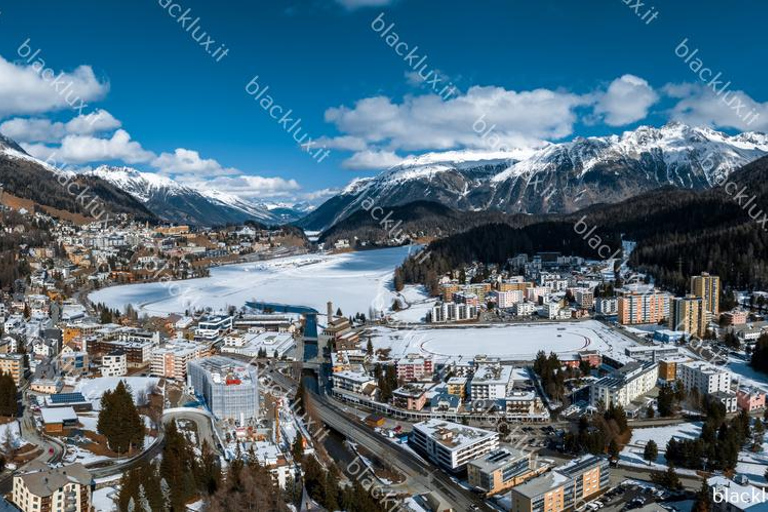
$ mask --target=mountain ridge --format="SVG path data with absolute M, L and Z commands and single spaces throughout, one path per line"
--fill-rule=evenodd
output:
M 513 153 L 489 152 L 469 151 L 464 159 L 460 151 L 412 158 L 373 177 L 354 180 L 338 194 L 297 222 L 300 227 L 319 230 L 326 229 L 358 210 L 366 198 L 372 198 L 381 207 L 399 206 L 419 200 L 434 201 L 462 211 L 496 210 L 506 213 L 570 213 L 600 202 L 615 203 L 642 193 L 669 185 L 696 190 L 708 188 L 741 166 L 768 154 L 768 135 L 756 131 L 730 135 L 708 128 L 694 127 L 673 121 L 660 128 L 645 126 L 621 134 L 598 137 L 577 137 L 568 142 L 549 144 L 527 156 L 519 152 Z

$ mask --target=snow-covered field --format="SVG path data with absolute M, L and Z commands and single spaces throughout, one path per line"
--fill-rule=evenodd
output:
M 699 437 L 703 423 L 701 422 L 693 422 L 674 425 L 648 428 L 635 428 L 632 432 L 632 437 L 629 444 L 624 448 L 620 454 L 620 459 L 623 463 L 647 465 L 647 463 L 643 458 L 644 448 L 651 439 L 656 442 L 658 450 L 658 456 L 654 466 L 662 466 L 666 465 L 666 460 L 664 457 L 666 446 L 670 439 L 674 438 L 679 440 L 684 439 L 694 439 Z
M 211 277 L 181 281 L 148 283 L 110 287 L 90 294 L 91 301 L 122 310 L 129 304 L 148 314 L 184 313 L 186 309 L 210 307 L 215 310 L 222 310 L 230 306 L 240 307 L 250 300 L 311 307 L 324 313 L 329 299 L 348 316 L 358 312 L 367 314 L 371 306 L 380 311 L 388 309 L 397 295 L 393 289 L 393 271 L 415 247 L 402 247 L 351 253 L 294 256 L 261 262 L 226 266 L 211 269 Z
M 148 394 L 159 382 L 159 378 L 145 377 L 101 377 L 90 379 L 81 379 L 75 388 L 75 392 L 81 392 L 86 399 L 92 402 L 95 410 L 99 410 L 102 395 L 108 390 L 114 389 L 122 379 L 130 388 L 134 397 L 134 401 L 139 401 L 142 394 Z
M 582 322 L 538 322 L 534 323 L 482 326 L 461 326 L 432 328 L 396 329 L 381 327 L 372 330 L 372 342 L 376 349 L 391 349 L 390 356 L 397 357 L 412 353 L 431 355 L 440 361 L 467 359 L 479 354 L 510 360 L 532 360 L 539 350 L 561 354 L 571 354 L 583 349 L 596 350 L 604 354 L 616 351 L 622 353 L 626 347 L 635 346 L 634 341 L 596 321 L 589 320 Z
M 735 374 L 733 377 L 735 381 L 738 380 L 739 384 L 743 386 L 754 386 L 768 393 L 768 375 L 764 374 L 753 369 L 748 362 L 733 357 L 729 357 L 728 368 Z

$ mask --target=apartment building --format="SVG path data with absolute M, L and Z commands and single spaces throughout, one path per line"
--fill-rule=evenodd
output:
M 604 315 L 614 315 L 618 313 L 618 299 L 614 297 L 609 297 L 607 298 L 597 298 L 594 300 L 595 312 Z
M 549 419 L 549 412 L 538 395 L 533 391 L 512 391 L 503 399 L 505 418 L 509 420 L 538 421 Z
M 3 373 L 11 375 L 17 387 L 21 386 L 21 379 L 23 375 L 23 355 L 19 354 L 0 354 L 0 369 Z
M 409 442 L 437 465 L 449 471 L 455 472 L 463 470 L 467 463 L 498 448 L 499 444 L 498 433 L 454 423 L 435 419 L 431 419 L 414 425 Z
M 654 388 L 658 379 L 658 363 L 647 361 L 645 362 L 631 362 L 607 376 L 602 378 L 590 386 L 590 404 L 595 407 L 601 401 L 606 408 L 615 405 L 621 405 L 625 407 L 638 397 L 648 392 Z
M 679 364 L 691 361 L 686 357 L 679 356 L 675 357 L 668 357 L 664 358 L 659 361 L 659 378 L 669 383 L 673 382 L 677 380 L 677 368 Z
M 187 374 L 187 366 L 189 362 L 201 357 L 200 350 L 200 346 L 194 343 L 184 342 L 178 340 L 156 348 L 152 351 L 152 355 L 150 369 L 151 374 L 183 382 L 186 378 Z
M 586 455 L 557 468 L 551 472 L 530 480 L 523 484 L 512 488 L 511 495 L 511 512 L 559 512 L 571 508 L 578 503 L 586 501 L 604 491 L 608 488 L 610 475 L 609 465 L 607 459 L 593 455 Z
M 233 323 L 233 318 L 229 316 L 218 315 L 206 317 L 200 320 L 195 331 L 195 339 L 206 340 L 208 341 L 217 340 L 232 329 Z
M 523 290 L 508 290 L 506 291 L 491 291 L 490 298 L 495 299 L 496 305 L 499 309 L 507 309 L 511 308 L 516 304 L 524 300 L 524 294 Z
M 334 388 L 359 394 L 369 394 L 364 390 L 371 387 L 376 388 L 376 382 L 374 378 L 366 373 L 362 372 L 347 371 L 343 371 L 332 374 L 332 380 Z
M 681 381 L 686 390 L 696 389 L 703 395 L 719 392 L 731 392 L 731 373 L 706 362 L 698 361 L 692 361 L 677 365 L 677 379 Z
M 720 279 L 718 276 L 712 276 L 706 272 L 700 275 L 691 277 L 691 282 L 690 291 L 692 295 L 702 298 L 704 310 L 709 312 L 712 315 L 719 315 Z
M 766 394 L 762 391 L 756 388 L 740 388 L 737 392 L 737 404 L 739 408 L 744 409 L 748 412 L 752 412 L 766 408 Z
M 26 466 L 24 472 L 13 477 L 13 486 L 11 502 L 24 512 L 90 512 L 92 499 L 91 493 L 92 479 L 90 472 L 81 464 L 76 464 L 55 468 L 49 468 L 45 463 L 33 462 Z
M 104 377 L 118 377 L 126 375 L 127 371 L 127 353 L 118 350 L 116 350 L 106 355 L 102 356 L 101 369 L 101 375 Z
M 667 293 L 656 291 L 646 293 L 629 292 L 623 295 L 618 298 L 617 311 L 619 323 L 625 325 L 658 323 L 663 320 L 669 318 L 670 304 L 670 297 Z
M 520 450 L 503 448 L 493 451 L 468 463 L 467 468 L 468 481 L 469 485 L 485 493 L 487 497 L 506 490 L 517 485 L 535 476 L 531 459 L 531 454 Z
M 428 357 L 423 357 L 416 354 L 409 354 L 396 362 L 397 379 L 407 382 L 425 380 L 432 380 L 434 368 L 432 359 Z
M 442 302 L 438 302 L 429 310 L 427 321 L 432 323 L 436 323 L 473 320 L 477 317 L 478 311 L 477 305 L 472 303 Z
M 574 298 L 578 305 L 582 308 L 589 309 L 593 307 L 594 303 L 594 294 L 591 290 L 585 289 L 577 289 L 574 294 Z
M 512 389 L 513 385 L 512 376 L 514 367 L 493 363 L 491 364 L 482 364 L 478 365 L 470 382 L 470 387 L 469 391 L 471 400 L 493 400 L 505 398 Z
M 724 324 L 732 326 L 735 325 L 742 325 L 746 324 L 748 317 L 748 313 L 745 311 L 737 310 L 724 313 L 720 316 Z
M 421 411 L 425 406 L 427 402 L 427 386 L 413 383 L 409 383 L 393 391 L 393 397 L 392 404 L 396 407 L 412 411 Z
M 691 295 L 685 297 L 673 299 L 670 306 L 670 313 L 668 321 L 669 328 L 674 331 L 682 331 L 695 336 L 702 338 L 706 331 L 709 318 L 709 315 L 704 308 L 704 302 L 702 298 Z
M 448 379 L 446 383 L 447 389 L 447 393 L 458 397 L 462 402 L 466 398 L 468 378 L 464 377 L 455 376 Z

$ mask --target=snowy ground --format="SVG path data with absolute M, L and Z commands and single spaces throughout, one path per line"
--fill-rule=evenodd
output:
M 666 460 L 664 456 L 666 446 L 670 439 L 694 439 L 699 437 L 703 422 L 694 422 L 668 426 L 648 428 L 639 428 L 633 429 L 631 441 L 620 453 L 620 463 L 626 465 L 651 468 L 661 470 L 666 469 Z M 739 462 L 736 468 L 736 472 L 747 476 L 753 484 L 764 486 L 768 483 L 764 476 L 765 471 L 768 466 L 768 441 L 763 446 L 763 451 L 759 453 L 742 450 L 739 454 Z M 658 448 L 658 455 L 656 461 L 650 465 L 643 458 L 643 452 L 645 447 L 650 440 L 654 440 Z M 678 468 L 677 471 L 683 474 L 693 474 L 692 470 Z
M 754 386 L 768 393 L 768 375 L 764 374 L 753 369 L 748 362 L 733 357 L 729 357 L 728 367 L 734 374 L 734 380 L 738 380 L 739 384 L 743 386 Z
M 90 379 L 81 379 L 77 384 L 74 391 L 82 393 L 86 399 L 93 403 L 94 410 L 99 410 L 101 397 L 108 390 L 114 389 L 122 379 L 131 388 L 135 401 L 139 400 L 141 394 L 148 394 L 159 382 L 159 378 L 143 377 L 101 377 Z
M 327 301 L 331 300 L 348 316 L 358 312 L 367 314 L 371 306 L 380 311 L 388 309 L 397 295 L 393 289 L 393 271 L 415 248 L 411 246 L 350 253 L 294 256 L 261 262 L 226 266 L 211 269 L 211 277 L 183 281 L 148 283 L 110 287 L 90 294 L 89 300 L 123 310 L 129 303 L 142 312 L 153 314 L 183 313 L 186 309 L 210 307 L 215 310 L 224 309 L 230 306 L 241 307 L 246 302 L 252 300 L 311 307 L 321 312 L 325 312 Z
M 92 502 L 95 512 L 111 512 L 117 509 L 116 504 L 117 494 L 118 492 L 116 488 L 112 487 L 104 487 L 93 492 L 92 498 Z
M 479 354 L 510 360 L 532 360 L 539 350 L 561 354 L 571 354 L 583 349 L 596 350 L 604 354 L 616 351 L 623 354 L 625 348 L 636 345 L 634 341 L 596 321 L 589 320 L 582 322 L 537 323 L 482 326 L 460 326 L 433 328 L 395 329 L 380 327 L 372 331 L 372 341 L 375 349 L 391 349 L 390 356 L 394 358 L 413 353 L 432 355 L 438 362 L 467 359 Z
M 703 423 L 701 422 L 693 422 L 675 425 L 647 428 L 635 428 L 632 432 L 632 437 L 629 444 L 624 448 L 620 454 L 620 459 L 622 463 L 648 465 L 647 461 L 643 459 L 644 448 L 650 440 L 656 441 L 658 449 L 658 456 L 654 466 L 658 468 L 666 466 L 666 460 L 664 457 L 666 446 L 670 439 L 674 438 L 679 439 L 694 439 L 699 437 Z

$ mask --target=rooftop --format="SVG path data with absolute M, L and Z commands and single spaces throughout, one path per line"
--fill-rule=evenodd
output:
M 82 485 L 90 485 L 92 478 L 90 472 L 81 464 L 75 464 L 68 466 L 57 468 L 50 468 L 46 465 L 31 464 L 29 467 L 37 468 L 29 472 L 16 476 L 22 479 L 25 485 L 33 495 L 44 497 L 48 497 L 68 483 L 76 483 Z

